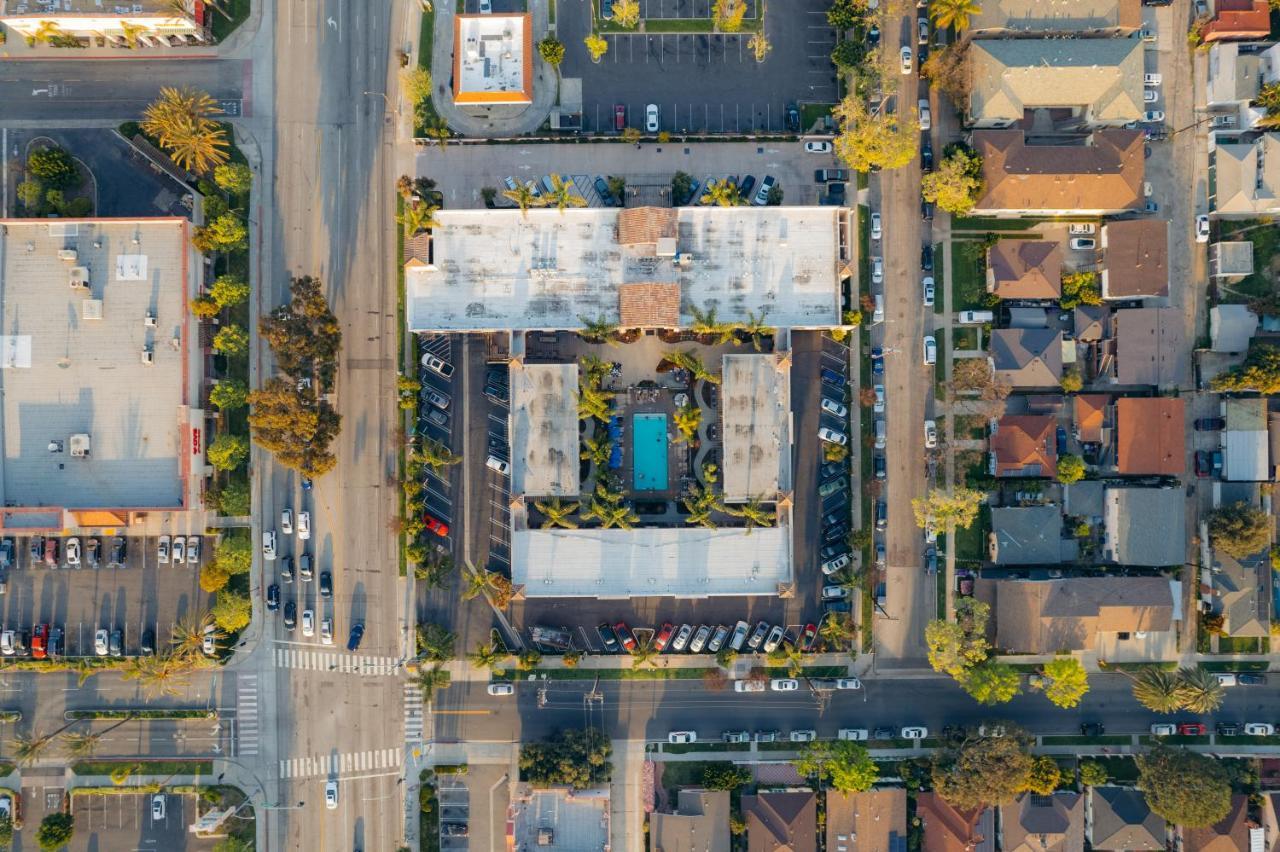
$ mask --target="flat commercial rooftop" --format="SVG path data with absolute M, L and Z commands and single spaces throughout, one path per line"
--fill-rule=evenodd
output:
M 735 528 L 708 529 L 678 528 L 514 530 L 512 534 L 513 583 L 523 586 L 526 597 L 639 597 L 654 596 L 701 597 L 717 595 L 774 595 L 792 579 L 790 528 L 785 524 L 776 527 L 751 529 Z
M 744 502 L 754 498 L 769 501 L 775 500 L 779 492 L 790 489 L 791 427 L 789 365 L 777 355 L 726 355 L 723 359 L 721 416 L 723 423 L 723 455 L 724 499 L 729 502 Z
M 679 320 L 682 328 L 692 324 L 692 308 L 715 308 L 720 322 L 747 321 L 751 312 L 780 327 L 829 327 L 840 323 L 838 207 L 753 207 L 730 208 L 676 207 L 676 237 L 655 242 L 619 244 L 617 208 L 550 209 L 512 210 L 440 210 L 429 263 L 410 262 L 405 268 L 408 302 L 407 321 L 411 331 L 581 329 L 584 317 L 618 322 L 621 285 L 664 283 L 679 286 Z
M 579 491 L 578 364 L 544 364 L 530 365 L 513 362 L 510 370 L 512 462 L 512 493 L 533 496 L 577 496 Z
M 532 102 L 532 64 L 533 58 L 531 16 L 526 13 L 509 15 L 479 14 L 455 16 L 454 74 L 454 101 L 460 104 L 516 104 Z
M 512 806 L 512 828 L 516 849 L 556 852 L 593 852 L 609 848 L 610 826 L 610 794 L 607 788 L 576 791 L 555 788 L 546 790 L 521 790 Z
M 78 221 L 6 220 L 0 236 L 0 388 L 2 395 L 3 501 L 6 506 L 84 508 L 176 508 L 182 504 L 186 423 L 188 296 L 191 252 L 187 221 L 179 219 Z M 88 452 L 81 456 L 72 435 L 88 435 Z M 153 364 L 143 364 L 144 347 L 153 351 Z M 86 286 L 71 286 L 82 278 Z

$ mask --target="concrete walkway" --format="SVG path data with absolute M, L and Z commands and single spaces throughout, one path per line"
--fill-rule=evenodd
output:
M 575 666 L 566 666 L 561 656 L 545 656 L 537 667 L 537 671 L 555 672 L 571 669 L 584 672 L 625 670 L 633 668 L 633 658 L 628 655 L 584 655 Z M 846 653 L 823 653 L 804 656 L 804 667 L 843 667 L 846 674 L 863 678 L 871 668 L 871 655 L 859 655 L 855 660 Z M 658 655 L 655 666 L 640 666 L 641 670 L 718 668 L 715 655 L 697 654 Z M 455 682 L 483 682 L 491 680 L 490 670 L 477 668 L 467 660 L 450 660 L 441 666 L 448 671 Z M 764 655 L 741 654 L 735 661 L 733 669 L 738 670 L 743 666 L 766 668 L 773 668 Z M 513 656 L 503 668 L 506 672 L 519 679 L 536 677 L 536 673 L 516 670 Z

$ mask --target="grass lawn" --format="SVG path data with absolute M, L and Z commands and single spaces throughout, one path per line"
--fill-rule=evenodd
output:
M 1102 746 L 1119 745 L 1131 745 L 1131 737 L 1120 735 L 1088 736 L 1069 736 L 1047 736 L 1040 738 L 1043 746 L 1077 746 L 1098 745 Z
M 683 786 L 701 786 L 706 769 L 719 765 L 720 761 L 702 761 L 698 762 L 661 762 L 661 785 L 668 788 L 677 788 Z
M 943 244 L 934 244 L 933 249 L 933 256 L 934 270 L 931 274 L 935 282 L 935 295 L 934 312 L 941 315 L 945 310 L 945 296 L 942 288 L 945 280 L 945 274 L 943 252 Z
M 1025 230 L 1036 227 L 1043 220 L 1029 219 L 1004 219 L 989 217 L 952 217 L 951 227 L 953 231 L 1012 231 Z
M 230 16 L 230 20 L 215 9 L 207 9 L 206 14 L 211 15 L 211 27 L 213 36 L 216 42 L 221 42 L 243 23 L 247 18 L 250 12 L 250 0 L 223 0 L 219 7 L 227 11 Z
M 1116 757 L 1091 757 L 1090 760 L 1102 764 L 1106 770 L 1110 781 L 1121 784 L 1131 784 L 1137 781 L 1138 775 L 1136 764 L 1132 758 L 1127 756 L 1118 756 Z
M 799 106 L 801 117 L 801 127 L 806 131 L 812 128 L 815 124 L 826 116 L 830 116 L 835 104 L 829 103 L 806 103 Z M 865 175 L 861 175 L 860 180 L 865 179 Z
M 975 350 L 978 346 L 978 328 L 970 326 L 952 326 L 952 337 L 955 350 Z
M 947 599 L 946 576 L 945 564 L 944 561 L 940 558 L 939 570 L 935 573 L 936 589 L 936 618 L 940 620 L 946 620 L 948 615 L 946 605 Z
M 434 10 L 422 12 L 419 39 L 418 66 L 430 70 L 432 60 L 433 44 Z M 427 125 L 434 124 L 438 118 L 432 99 L 428 98 L 420 107 L 415 109 L 415 136 L 421 138 Z
M 1226 654 L 1252 654 L 1265 653 L 1266 649 L 1262 648 L 1262 640 L 1258 637 L 1237 637 L 1221 636 L 1218 640 L 1219 653 Z
M 599 678 L 605 680 L 642 679 L 664 680 L 673 679 L 697 679 L 713 669 L 705 668 L 664 668 L 660 669 L 648 668 L 639 669 L 534 669 L 530 674 L 541 676 L 554 680 L 583 680 Z
M 750 751 L 750 743 L 699 742 L 685 744 L 663 744 L 663 754 L 680 754 L 702 752 L 717 752 Z
M 1160 736 L 1143 735 L 1139 738 L 1139 742 L 1144 745 L 1210 745 L 1210 736 L 1184 736 L 1180 735 Z
M 952 306 L 955 311 L 981 309 L 986 294 L 985 269 L 985 248 L 981 242 L 953 240 L 951 252 L 953 265 L 952 276 Z
M 858 271 L 860 288 L 865 292 L 870 292 L 870 270 L 869 266 L 870 252 L 869 243 L 870 211 L 868 206 L 859 204 L 858 209 L 859 237 L 859 258 Z
M 1265 672 L 1268 668 L 1268 663 L 1264 661 L 1223 661 L 1221 662 L 1206 662 L 1199 664 L 1202 669 L 1213 672 Z
M 1229 289 L 1218 288 L 1222 302 L 1244 302 L 1254 298 L 1270 295 L 1274 289 L 1267 274 L 1272 258 L 1280 249 L 1280 230 L 1272 224 L 1264 224 L 1257 220 L 1229 221 L 1219 221 L 1220 240 L 1243 240 L 1253 243 L 1253 260 L 1255 272 L 1238 283 L 1227 285 Z
M 79 761 L 72 764 L 72 772 L 77 775 L 108 775 L 114 770 L 122 766 L 135 766 L 135 774 L 148 775 L 207 775 L 212 774 L 213 760 L 167 761 L 156 761 L 123 759 L 107 761 Z
M 945 400 L 946 395 L 945 386 L 946 367 L 950 356 L 950 350 L 947 344 L 946 335 L 935 334 L 937 357 L 934 365 L 935 383 L 935 395 L 938 400 Z
M 955 534 L 955 549 L 957 561 L 981 561 L 986 555 L 986 536 L 990 526 L 991 518 L 990 507 L 984 503 L 980 509 L 978 519 L 967 529 L 956 529 Z
M 1216 738 L 1216 742 L 1220 744 L 1272 746 L 1280 745 L 1280 736 L 1220 736 Z

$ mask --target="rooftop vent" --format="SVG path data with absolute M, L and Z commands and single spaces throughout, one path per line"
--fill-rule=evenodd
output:
M 84 458 L 90 456 L 90 435 L 86 433 L 78 433 L 70 436 L 70 455 L 74 458 Z
M 60 260 L 68 262 L 75 262 L 77 259 L 77 250 L 73 248 L 69 249 L 62 249 L 57 252 L 57 255 Z
M 74 266 L 69 271 L 69 284 L 72 289 L 89 289 L 89 271 L 87 267 L 81 266 Z
M 103 319 L 103 301 L 99 299 L 87 299 L 82 302 L 82 315 L 85 320 L 99 320 Z

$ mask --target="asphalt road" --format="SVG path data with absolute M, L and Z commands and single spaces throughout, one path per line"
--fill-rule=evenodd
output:
M 132 58 L 126 61 L 0 60 L 0 101 L 4 106 L 1 124 L 49 120 L 58 124 L 109 121 L 113 123 L 140 117 L 144 109 L 158 94 L 161 87 L 189 85 L 205 91 L 218 100 L 241 100 L 248 87 L 253 65 L 251 61 L 232 59 L 149 60 Z M 252 115 L 252 105 L 243 104 L 241 110 L 242 115 Z

